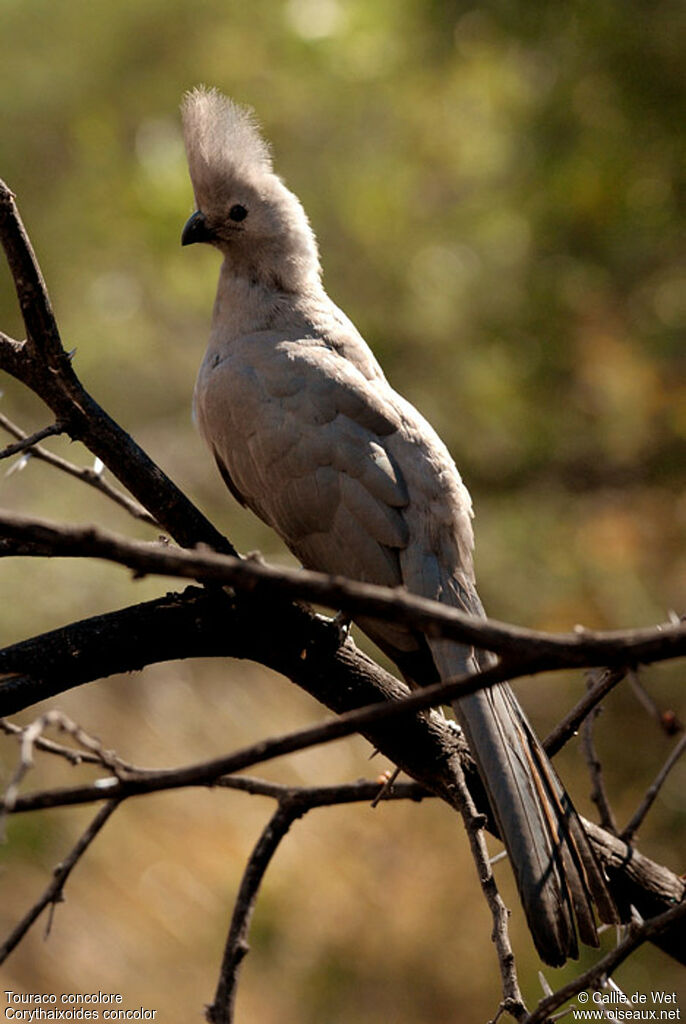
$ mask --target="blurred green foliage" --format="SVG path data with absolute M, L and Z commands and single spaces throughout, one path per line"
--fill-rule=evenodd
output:
M 0 0 L 2 114 L 0 118 L 0 174 L 13 188 L 44 270 L 68 349 L 87 387 L 242 548 L 286 558 L 272 534 L 230 503 L 190 424 L 190 394 L 204 345 L 218 267 L 215 252 L 179 249 L 180 230 L 192 206 L 176 111 L 183 90 L 204 81 L 255 107 L 274 148 L 276 167 L 302 199 L 320 239 L 327 288 L 372 343 L 392 382 L 421 408 L 447 441 L 475 498 L 478 578 L 486 606 L 500 618 L 548 628 L 633 626 L 658 621 L 686 604 L 686 448 L 683 70 L 685 7 L 673 0 L 596 0 L 595 4 L 502 0 L 472 6 L 450 0 L 254 0 L 249 4 L 219 0 Z M 279 855 L 255 920 L 255 951 L 246 963 L 238 1020 L 308 1022 L 485 1019 L 497 1006 L 497 985 L 486 920 L 457 823 L 441 807 L 326 810 L 298 825 Z M 25 989 L 111 987 L 161 1008 L 164 1021 L 196 1019 L 211 993 L 232 891 L 266 809 L 241 797 L 179 794 L 122 810 L 75 875 L 47 946 L 33 935 L 10 962 L 7 983 Z M 219 751 L 322 714 L 272 675 L 237 666 L 190 664 L 91 686 L 58 702 L 130 759 L 165 764 Z M 3 566 L 2 643 L 162 591 L 160 581 L 131 582 L 114 568 L 8 560 Z M 670 747 L 627 690 L 609 700 L 599 739 L 619 816 L 625 821 Z M 32 463 L 0 480 L 0 502 L 32 513 L 101 521 L 144 537 L 150 534 L 54 471 Z M 11 889 L 2 906 L 17 918 L 89 815 L 82 812 L 12 829 Z M 308 781 L 368 774 L 365 743 L 354 741 L 269 767 L 274 777 Z M 643 832 L 645 851 L 681 870 L 684 774 L 677 771 Z M 543 732 L 579 694 L 581 680 L 522 686 Z M 647 949 L 617 976 L 628 989 L 679 985 L 675 966 Z M 30 431 L 48 422 L 37 400 L 6 379 L 0 409 Z M 22 336 L 9 275 L 0 267 L 0 328 Z M 666 668 L 648 674 L 659 703 L 678 703 L 677 672 Z M 588 790 L 577 749 L 562 757 L 562 771 L 583 806 Z M 521 959 L 527 997 L 537 998 L 536 960 Z M 513 922 L 518 948 L 530 948 L 517 910 Z M 85 463 L 88 456 L 57 440 L 49 446 Z M 24 852 L 25 868 L 17 885 L 16 850 Z

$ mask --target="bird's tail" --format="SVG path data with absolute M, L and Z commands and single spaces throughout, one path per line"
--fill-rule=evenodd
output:
M 618 921 L 616 908 L 580 820 L 566 792 L 508 683 L 503 683 L 459 700 L 454 707 L 480 772 L 497 825 L 511 862 L 523 906 L 538 953 L 547 964 L 557 966 L 578 955 L 577 929 L 580 941 L 593 946 L 599 945 L 593 910 L 594 903 L 603 922 Z M 443 680 L 477 668 L 473 652 L 453 642 L 430 641 L 433 657 Z

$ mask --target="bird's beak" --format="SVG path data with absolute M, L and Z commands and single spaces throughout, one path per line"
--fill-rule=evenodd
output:
M 204 215 L 199 209 L 193 213 L 184 226 L 181 238 L 182 247 L 188 245 L 201 242 L 209 242 L 213 239 L 214 235 L 212 231 L 208 226 Z

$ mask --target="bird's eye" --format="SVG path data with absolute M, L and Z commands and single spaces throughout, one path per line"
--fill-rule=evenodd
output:
M 228 215 L 230 219 L 236 222 L 242 221 L 247 217 L 248 213 L 247 209 L 242 204 L 235 204 L 230 209 Z

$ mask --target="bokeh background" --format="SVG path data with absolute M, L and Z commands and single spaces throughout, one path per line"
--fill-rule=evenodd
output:
M 302 199 L 320 239 L 327 288 L 372 344 L 393 384 L 422 409 L 447 441 L 475 498 L 479 587 L 491 615 L 542 629 L 652 625 L 686 605 L 686 550 L 684 329 L 686 317 L 683 229 L 685 8 L 672 0 L 597 0 L 593 4 L 503 0 L 475 5 L 447 0 L 250 0 L 0 0 L 0 174 L 13 187 L 44 270 L 68 349 L 87 388 L 238 545 L 281 563 L 289 559 L 272 534 L 230 501 L 191 424 L 190 395 L 205 343 L 218 266 L 216 252 L 179 247 L 180 230 L 193 205 L 178 125 L 182 91 L 204 81 L 255 107 L 273 146 L 277 169 Z M 477 888 L 460 822 L 442 805 L 323 809 L 297 824 L 277 856 L 260 897 L 238 999 L 238 1021 L 290 1024 L 485 1020 L 495 1012 L 499 991 L 488 916 Z M 1 971 L 2 990 L 122 992 L 128 1005 L 155 1008 L 164 1023 L 198 1021 L 213 991 L 233 896 L 247 855 L 271 809 L 265 801 L 237 794 L 180 791 L 121 807 L 75 872 L 46 942 L 37 926 Z M 326 712 L 285 680 L 249 664 L 206 661 L 167 665 L 75 690 L 54 702 L 122 756 L 143 765 L 169 766 L 204 757 L 326 717 Z M 1 566 L 0 644 L 164 592 L 172 585 L 100 565 L 8 559 Z M 85 807 L 11 820 L 0 873 L 0 917 L 5 932 L 39 893 L 94 811 Z M 598 744 L 619 823 L 625 823 L 671 746 L 626 685 L 609 699 L 598 726 Z M 96 521 L 135 536 L 152 536 L 97 494 L 35 461 L 2 467 L 0 501 L 5 507 L 73 522 Z M 386 768 L 358 738 L 265 765 L 268 778 L 305 784 L 351 780 Z M 683 872 L 685 772 L 677 767 L 639 836 L 642 851 Z M 585 680 L 578 674 L 521 683 L 518 690 L 542 734 L 578 699 Z M 682 970 L 653 949 L 644 949 L 616 973 L 625 990 L 685 990 Z M 499 864 L 525 995 L 532 1002 L 541 995 L 534 954 L 504 864 Z M 49 422 L 37 399 L 5 377 L 0 410 L 30 431 Z M 642 676 L 656 700 L 683 715 L 682 668 L 662 666 Z M 576 742 L 558 760 L 580 809 L 592 815 L 587 774 Z M 95 773 L 54 764 L 42 756 L 27 786 L 72 782 Z M 0 327 L 22 337 L 9 274 L 0 268 Z M 85 465 L 93 460 L 77 446 L 53 439 L 47 446 Z M 1 741 L 5 774 L 16 764 L 16 745 Z M 574 974 L 574 965 L 545 974 L 553 988 Z

